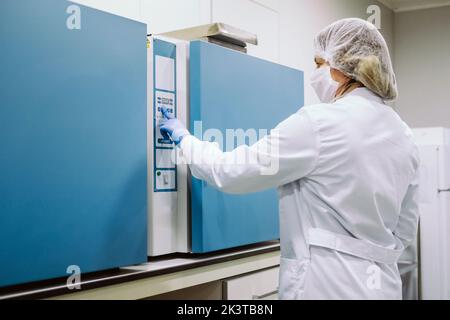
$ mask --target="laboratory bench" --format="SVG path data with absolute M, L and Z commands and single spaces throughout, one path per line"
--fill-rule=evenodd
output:
M 280 246 L 278 240 L 204 255 L 196 255 L 178 254 L 155 258 L 150 258 L 145 264 L 83 275 L 79 284 L 79 289 L 69 289 L 66 283 L 68 278 L 64 278 L 5 288 L 0 288 L 0 299 L 25 299 L 86 300 L 93 299 L 97 300 L 177 299 L 187 299 L 244 300 L 277 299 L 278 275 L 280 256 Z

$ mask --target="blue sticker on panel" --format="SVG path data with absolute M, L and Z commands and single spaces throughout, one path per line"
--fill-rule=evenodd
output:
M 163 118 L 162 111 L 163 106 L 174 118 L 177 114 L 177 105 L 176 101 L 177 97 L 176 90 L 177 77 L 176 70 L 176 45 L 159 39 L 154 39 L 153 44 L 153 67 L 154 99 L 153 103 L 154 109 L 154 115 L 153 119 L 154 127 L 153 137 L 154 153 L 153 152 L 154 162 L 154 192 L 177 192 L 177 176 L 175 147 L 172 141 L 162 136 L 158 126 L 159 121 Z
M 269 131 L 282 121 L 299 110 L 304 104 L 303 88 L 304 88 L 303 72 L 263 60 L 212 44 L 200 41 L 193 41 L 190 46 L 190 125 L 192 131 L 196 121 L 201 121 L 203 132 L 209 129 L 219 129 L 226 138 L 226 129 L 252 129 Z M 192 251 L 198 254 L 271 240 L 279 238 L 278 196 L 275 189 L 247 195 L 230 195 L 220 192 L 201 181 L 193 178 L 191 198 L 192 222 Z
M 66 1 L 44 0 L 1 0 L 0 36 L 2 69 L 0 75 L 0 285 L 4 286 L 66 276 L 70 265 L 84 273 L 147 262 L 147 105 L 146 82 L 147 74 L 146 25 Z

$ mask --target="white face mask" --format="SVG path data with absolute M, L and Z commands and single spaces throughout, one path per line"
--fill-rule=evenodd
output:
M 322 66 L 314 71 L 312 75 L 310 80 L 311 84 L 320 100 L 323 103 L 331 103 L 334 99 L 337 91 L 339 87 L 339 83 L 333 80 L 331 76 L 331 70 L 330 66 Z

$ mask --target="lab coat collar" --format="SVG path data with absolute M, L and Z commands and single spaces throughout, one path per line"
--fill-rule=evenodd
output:
M 374 93 L 370 90 L 364 87 L 359 88 L 355 89 L 349 93 L 345 95 L 345 97 L 350 96 L 359 96 L 367 99 L 373 101 L 383 104 L 385 104 L 385 102 L 381 97 Z

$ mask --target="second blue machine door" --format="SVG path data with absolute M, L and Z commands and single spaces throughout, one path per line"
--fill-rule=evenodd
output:
M 261 129 L 269 131 L 304 105 L 304 81 L 303 72 L 202 41 L 193 41 L 190 46 L 190 129 L 197 132 L 201 121 L 202 133 L 196 132 L 197 137 L 204 138 L 203 134 L 210 129 L 219 129 L 226 138 L 226 130 L 241 129 L 245 130 L 254 129 L 257 133 Z M 246 195 L 227 195 L 201 181 L 193 178 L 191 198 L 192 220 L 192 252 L 203 253 L 272 240 L 279 239 L 278 195 L 275 189 Z M 228 142 L 224 141 L 222 145 L 226 146 Z

